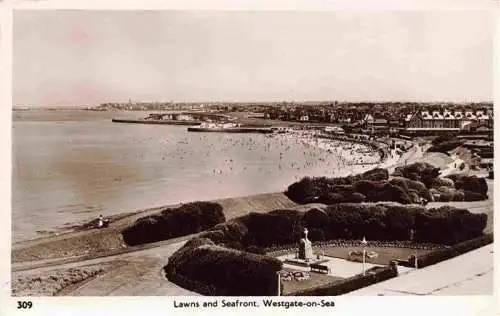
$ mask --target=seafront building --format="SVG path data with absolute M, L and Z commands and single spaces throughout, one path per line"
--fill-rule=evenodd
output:
M 492 113 L 487 113 L 484 111 L 453 111 L 446 110 L 442 111 L 421 111 L 410 114 L 407 115 L 404 120 L 404 129 L 408 132 L 431 131 L 457 131 L 482 131 L 487 132 L 492 130 L 493 126 L 493 120 Z

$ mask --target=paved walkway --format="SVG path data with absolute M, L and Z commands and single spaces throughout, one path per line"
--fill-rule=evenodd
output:
M 459 256 L 422 269 L 409 271 L 401 274 L 397 277 L 377 284 L 348 293 L 345 295 L 368 295 L 372 296 L 377 295 L 493 295 L 493 243 L 481 248 L 474 250 Z

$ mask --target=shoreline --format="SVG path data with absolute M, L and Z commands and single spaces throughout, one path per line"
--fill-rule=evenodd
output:
M 105 217 L 115 219 L 148 209 L 157 208 L 189 202 L 196 200 L 215 200 L 223 198 L 232 198 L 260 194 L 282 192 L 291 184 L 306 176 L 319 176 L 338 177 L 361 172 L 377 166 L 377 164 L 363 165 L 357 164 L 356 160 L 366 161 L 365 157 L 376 154 L 367 148 L 366 152 L 354 152 L 350 156 L 348 152 L 352 146 L 350 140 L 326 140 L 318 139 L 312 132 L 296 130 L 290 133 L 266 136 L 264 153 L 273 148 L 276 159 L 272 161 L 271 167 L 267 165 L 261 166 L 255 164 L 247 170 L 254 170 L 264 177 L 271 177 L 263 186 L 255 185 L 257 180 L 256 175 L 250 174 L 242 164 L 238 162 L 226 164 L 222 167 L 211 168 L 205 168 L 204 174 L 208 177 L 205 182 L 215 185 L 222 183 L 220 189 L 196 190 L 187 191 L 175 196 L 164 197 L 151 191 L 146 198 L 133 201 L 130 206 L 120 203 L 114 207 L 107 207 L 101 211 Z M 68 214 L 68 218 L 58 217 L 52 224 L 47 214 L 44 221 L 51 225 L 33 226 L 31 230 L 20 230 L 18 235 L 14 234 L 13 244 L 44 238 L 50 238 L 67 232 L 80 231 L 86 223 L 95 219 L 98 214 L 92 213 L 80 212 L 74 214 Z M 318 146 L 318 141 L 326 144 L 334 149 L 329 150 L 323 146 Z M 296 153 L 292 152 L 288 148 L 293 148 L 294 144 L 300 145 Z M 225 182 L 238 185 L 234 188 L 225 186 Z M 228 155 L 219 159 L 219 166 Z M 166 188 L 171 188 L 171 184 L 165 183 Z M 26 223 L 30 223 L 29 219 L 25 219 Z M 112 193 L 117 190 L 110 190 Z
M 121 231 L 141 217 L 154 214 L 165 208 L 178 206 L 183 203 L 170 204 L 138 209 L 128 212 L 124 212 L 109 217 L 110 221 L 110 227 L 101 230 L 97 229 L 88 222 L 73 225 L 70 229 L 60 231 L 52 235 L 18 241 L 12 244 L 11 254 L 13 263 L 51 259 L 72 256 L 89 256 L 131 247 L 123 244 Z M 212 199 L 207 199 L 207 201 L 220 203 L 223 207 L 227 220 L 251 212 L 265 212 L 284 207 L 297 207 L 298 205 L 287 198 L 284 192 L 273 192 Z M 350 169 L 347 173 L 359 173 L 380 165 L 361 166 L 355 170 Z M 402 156 L 396 159 L 395 164 L 402 163 Z M 381 165 L 388 163 L 392 159 L 386 159 Z

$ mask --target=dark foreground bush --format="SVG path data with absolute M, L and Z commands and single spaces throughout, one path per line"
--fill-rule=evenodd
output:
M 195 233 L 205 230 L 225 221 L 225 217 L 223 211 L 222 206 L 216 203 L 208 202 L 195 202 L 186 204 L 174 209 L 166 209 L 157 215 L 147 216 L 139 219 L 131 226 L 125 229 L 122 233 L 125 242 L 129 245 L 135 245 L 159 241 Z
M 277 277 L 276 272 L 282 269 L 282 262 L 275 258 L 229 249 L 216 245 L 208 239 L 194 238 L 170 257 L 164 269 L 167 279 L 187 289 L 207 295 L 226 296 L 268 296 L 277 294 Z
M 330 205 L 325 211 L 329 217 L 330 228 L 323 233 L 327 238 L 344 239 L 359 239 L 364 236 L 369 240 L 408 240 L 412 229 L 416 231 L 414 241 L 449 245 L 480 236 L 486 226 L 487 214 L 474 214 L 464 209 L 459 209 L 447 206 L 433 209 L 428 209 L 418 206 L 408 206 L 382 203 L 378 204 L 342 204 Z
M 421 268 L 446 260 L 450 259 L 470 251 L 484 246 L 488 244 L 493 243 L 493 234 L 485 234 L 485 235 L 469 240 L 460 243 L 447 248 L 438 249 L 429 253 L 418 257 L 418 267 Z M 415 264 L 415 256 L 409 256 L 409 262 L 413 267 Z
M 384 267 L 374 267 L 367 270 L 365 277 L 361 274 L 346 279 L 340 282 L 336 282 L 317 287 L 306 289 L 289 294 L 296 296 L 335 296 L 340 295 L 374 284 L 398 276 L 397 267 L 393 262 L 391 265 Z
M 434 209 L 428 209 L 422 212 L 417 212 L 415 218 L 416 240 L 420 242 L 427 242 L 441 244 L 451 245 L 481 236 L 487 222 L 487 215 L 482 213 L 476 215 L 465 209 L 459 209 L 448 206 L 444 206 Z
M 473 214 L 467 210 L 446 206 L 430 209 L 415 205 L 404 205 L 393 203 L 362 204 L 358 203 L 341 203 L 329 205 L 325 210 L 312 209 L 304 213 L 294 210 L 280 210 L 276 213 L 269 214 L 251 213 L 241 219 L 235 219 L 214 227 L 215 233 L 206 236 L 215 242 L 236 249 L 245 249 L 249 251 L 249 247 L 253 247 L 251 252 L 259 252 L 261 248 L 271 247 L 277 245 L 296 243 L 303 235 L 303 230 L 306 226 L 309 231 L 309 238 L 313 241 L 318 241 L 336 239 L 360 239 L 364 237 L 370 240 L 386 241 L 409 240 L 412 228 L 416 232 L 414 241 L 449 245 L 480 236 L 486 226 L 487 214 Z M 221 241 L 221 233 L 225 235 Z
M 480 178 L 476 176 L 469 176 L 457 174 L 453 174 L 446 177 L 453 180 L 456 189 L 478 193 L 486 197 L 487 196 L 488 188 L 485 178 Z

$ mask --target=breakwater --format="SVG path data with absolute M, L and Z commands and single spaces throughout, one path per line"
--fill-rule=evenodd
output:
M 121 123 L 142 124 L 148 124 L 169 125 L 189 125 L 194 126 L 199 125 L 202 123 L 200 121 L 190 120 L 155 120 L 147 119 L 149 120 L 143 119 L 122 119 L 114 118 L 113 117 L 112 122 L 117 123 Z

